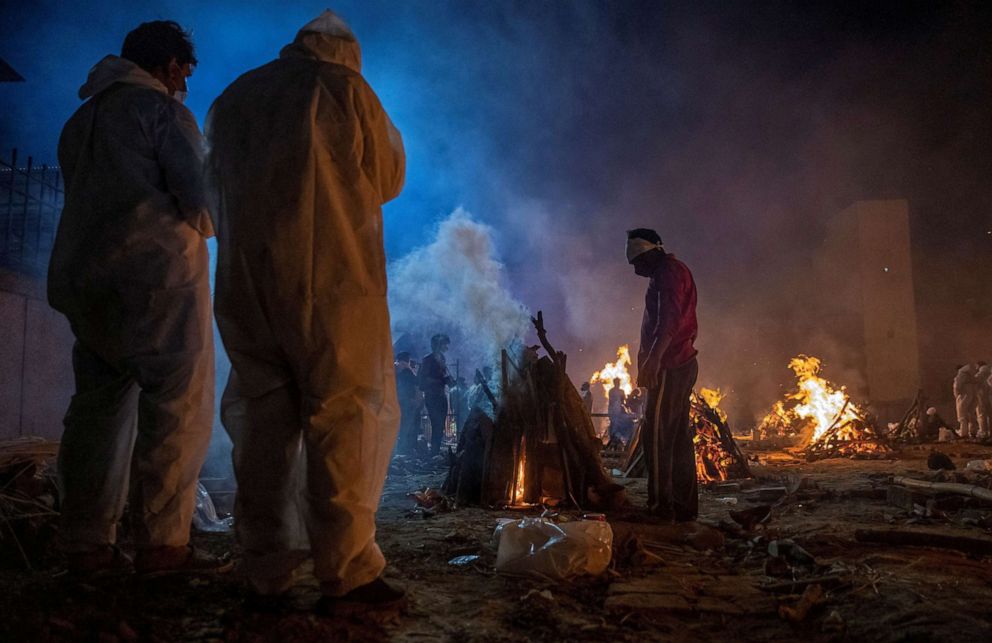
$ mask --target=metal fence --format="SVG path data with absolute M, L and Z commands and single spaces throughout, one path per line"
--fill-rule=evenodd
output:
M 10 161 L 0 157 L 0 267 L 17 272 L 34 275 L 45 275 L 59 218 L 64 202 L 63 178 L 59 166 L 35 166 L 31 157 L 27 158 L 26 165 L 19 167 L 17 149 L 11 152 Z

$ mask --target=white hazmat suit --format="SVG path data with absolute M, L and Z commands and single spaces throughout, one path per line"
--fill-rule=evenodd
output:
M 976 395 L 977 421 L 977 437 L 984 439 L 990 437 L 990 420 L 992 420 L 992 368 L 988 365 L 982 365 L 977 372 L 975 385 Z
M 68 318 L 76 339 L 73 356 L 76 390 L 67 413 L 59 457 L 59 475 L 64 494 L 62 537 L 68 549 L 82 551 L 113 543 L 132 474 L 132 512 L 137 516 L 135 538 L 138 547 L 183 546 L 188 542 L 196 482 L 208 446 L 213 414 L 213 353 L 206 239 L 212 233 L 202 175 L 203 140 L 191 112 L 168 95 L 165 86 L 131 61 L 109 55 L 93 67 L 78 95 L 87 100 L 63 127 L 58 154 L 65 178 L 66 198 L 49 267 L 48 288 L 50 304 Z
M 375 516 L 399 423 L 387 305 L 381 205 L 400 194 L 406 165 L 401 139 L 371 88 L 360 74 L 360 48 L 351 31 L 328 11 L 301 30 L 279 58 L 236 79 L 215 102 L 208 116 L 209 172 L 217 190 L 218 259 L 215 308 L 221 334 L 233 368 L 224 396 L 222 417 L 234 443 L 234 459 L 239 488 L 235 507 L 237 535 L 245 553 L 246 571 L 258 591 L 269 594 L 287 588 L 309 545 L 323 593 L 338 597 L 379 577 L 386 563 L 375 541 Z
M 977 416 L 977 383 L 975 375 L 975 366 L 968 364 L 961 367 L 957 373 L 953 382 L 953 389 L 959 426 L 959 437 L 974 437 L 978 431 Z

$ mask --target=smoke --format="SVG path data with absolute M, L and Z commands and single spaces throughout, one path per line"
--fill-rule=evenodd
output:
M 342 0 L 333 6 L 349 23 L 363 46 L 364 74 L 402 133 L 408 154 L 407 187 L 385 210 L 395 328 L 410 325 L 421 350 L 434 332 L 452 333 L 452 354 L 484 363 L 507 332 L 489 330 L 481 294 L 544 312 L 551 341 L 568 354 L 570 375 L 579 382 L 612 358 L 619 343 L 637 343 L 645 282 L 631 273 L 621 253 L 626 229 L 651 226 L 694 272 L 699 292 L 701 384 L 728 390 L 727 409 L 742 422 L 761 413 L 794 381 L 787 360 L 800 352 L 823 357 L 826 377 L 855 391 L 861 386 L 857 327 L 836 321 L 834 293 L 809 281 L 830 218 L 860 198 L 907 198 L 910 206 L 924 388 L 933 400 L 948 392 L 954 364 L 992 355 L 992 224 L 992 146 L 992 124 L 987 107 L 992 101 L 992 4 L 959 2 L 838 7 L 836 3 L 744 2 L 493 2 Z M 225 85 L 248 69 L 268 62 L 324 4 L 178 0 L 130 3 L 19 3 L 0 24 L 0 55 L 26 77 L 26 83 L 0 85 L 0 150 L 14 146 L 51 163 L 60 126 L 78 104 L 75 92 L 90 65 L 119 47 L 125 31 L 144 20 L 170 17 L 193 29 L 199 56 L 189 105 L 200 119 Z M 465 250 L 440 222 L 460 203 L 477 215 L 479 253 Z M 462 248 L 458 262 L 433 271 L 412 258 L 452 263 L 459 255 L 439 248 Z
M 529 312 L 507 289 L 505 270 L 497 255 L 492 228 L 473 219 L 470 213 L 459 207 L 438 225 L 434 240 L 389 265 L 389 303 L 394 340 L 406 349 L 411 348 L 421 355 L 431 335 L 446 333 L 452 338 L 452 352 L 473 367 L 496 364 L 501 349 L 522 341 L 529 325 Z

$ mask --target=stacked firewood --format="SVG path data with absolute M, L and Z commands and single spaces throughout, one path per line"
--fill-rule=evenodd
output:
M 541 357 L 536 346 L 524 349 L 519 355 L 502 354 L 502 397 L 498 400 L 495 423 L 477 409 L 470 412 L 444 491 L 454 494 L 459 504 L 478 503 L 488 507 L 562 504 L 582 508 L 609 508 L 625 504 L 624 488 L 614 483 L 604 470 L 600 454 L 601 444 L 579 394 L 566 373 L 566 355 L 554 349 L 548 340 L 542 313 L 532 320 L 546 355 Z
M 802 452 L 808 462 L 824 459 L 844 457 L 858 459 L 873 459 L 887 457 L 892 451 L 884 437 L 878 434 L 873 422 L 856 409 L 853 419 L 844 413 L 850 404 L 848 400 L 830 427 L 818 437 L 811 439 Z
M 59 443 L 37 438 L 22 438 L 0 443 L 0 569 L 32 569 L 43 565 L 54 553 L 54 543 L 57 531 L 57 492 L 53 465 Z
M 740 450 L 725 419 L 700 396 L 693 392 L 690 399 L 690 421 L 694 434 L 693 440 L 695 451 L 697 479 L 702 482 L 742 479 L 751 478 L 751 473 L 746 459 Z M 640 437 L 641 429 L 639 424 L 627 450 L 627 455 L 623 470 L 626 477 L 642 477 L 646 475 L 646 469 Z
M 918 390 L 917 395 L 899 422 L 887 434 L 887 439 L 895 441 L 917 441 L 924 437 L 926 421 L 926 400 L 922 390 Z

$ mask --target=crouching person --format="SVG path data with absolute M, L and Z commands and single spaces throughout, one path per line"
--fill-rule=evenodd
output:
M 150 573 L 227 571 L 231 565 L 187 546 L 198 476 L 206 454 L 212 426 L 214 368 L 206 238 L 212 235 L 202 178 L 203 141 L 192 114 L 181 103 L 195 59 L 188 35 L 175 22 L 145 22 L 126 36 L 120 56 L 107 56 L 93 67 L 79 94 L 86 101 L 64 126 L 58 149 L 67 192 L 48 273 L 49 304 L 66 316 L 76 337 L 72 360 L 76 387 L 66 417 L 58 464 L 63 499 L 61 536 L 71 571 L 84 573 L 128 570 L 131 561 L 116 547 L 116 528 L 131 486 L 137 570 Z
M 296 569 L 310 555 L 324 595 L 317 610 L 333 611 L 340 607 L 393 606 L 401 603 L 404 592 L 381 578 L 385 562 L 375 538 L 375 516 L 399 424 L 386 291 L 381 205 L 399 194 L 406 166 L 401 139 L 373 91 L 360 74 L 360 48 L 352 32 L 334 13 L 326 12 L 303 28 L 275 61 L 241 75 L 215 102 L 208 116 L 209 175 L 217 190 L 218 259 L 215 308 L 221 335 L 233 367 L 224 397 L 222 419 L 233 440 L 238 492 L 235 505 L 236 533 L 245 555 L 245 570 L 257 595 L 282 596 L 294 585 Z

